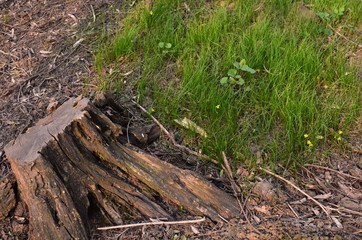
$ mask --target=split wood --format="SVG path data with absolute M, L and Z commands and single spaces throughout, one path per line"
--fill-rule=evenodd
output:
M 134 101 L 130 101 L 137 106 L 145 113 L 149 116 L 151 117 L 151 118 L 160 128 L 168 137 L 172 144 L 177 148 L 187 153 L 201 158 L 209 161 L 217 165 L 219 165 L 219 163 L 217 160 L 210 158 L 210 157 L 195 151 L 188 148 L 184 146 L 177 143 L 172 135 L 157 119 L 144 108 L 141 105 Z
M 312 201 L 324 211 L 329 218 L 329 214 L 326 207 L 315 199 L 308 194 L 297 186 L 288 180 L 268 170 L 261 167 L 258 168 L 268 174 L 273 176 L 280 180 L 281 180 L 288 184 L 297 190 L 304 195 L 309 199 Z
M 318 168 L 329 171 L 333 172 L 340 175 L 354 179 L 361 181 L 362 181 L 362 178 L 360 178 L 344 173 L 330 168 L 316 165 L 312 164 L 306 164 L 303 166 Z
M 106 230 L 119 229 L 135 227 L 153 225 L 169 225 L 186 224 L 199 223 L 204 221 L 206 220 L 204 216 L 203 218 L 193 220 L 175 221 L 156 221 L 152 222 L 140 223 L 130 224 L 113 226 L 107 227 L 102 227 L 96 229 L 98 230 Z

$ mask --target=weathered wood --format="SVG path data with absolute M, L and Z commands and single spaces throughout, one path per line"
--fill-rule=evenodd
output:
M 5 153 L 10 162 L 22 196 L 29 207 L 31 233 L 32 239 L 88 239 L 91 228 L 89 218 L 90 210 L 97 208 L 102 213 L 105 220 L 114 223 L 122 224 L 122 209 L 128 209 L 133 215 L 141 217 L 166 217 L 171 220 L 175 214 L 161 204 L 159 199 L 170 204 L 180 206 L 192 213 L 207 216 L 214 220 L 218 220 L 220 215 L 225 218 L 230 218 L 238 214 L 238 210 L 235 199 L 215 187 L 191 171 L 183 170 L 149 155 L 127 148 L 118 141 L 122 135 L 122 128 L 114 123 L 88 100 L 79 98 L 69 100 L 50 115 L 40 121 L 32 128 L 5 147 Z
M 14 209 L 14 208 L 16 204 L 16 200 L 14 191 L 13 186 L 15 181 L 11 179 L 11 175 L 9 175 L 0 180 L 0 220 L 2 220 L 6 218 L 11 210 Z

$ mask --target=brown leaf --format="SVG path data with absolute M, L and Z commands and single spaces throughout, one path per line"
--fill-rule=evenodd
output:
M 259 212 L 265 215 L 270 216 L 271 214 L 269 210 L 269 207 L 265 206 L 260 206 L 262 207 L 255 206 L 254 209 Z
M 322 194 L 314 196 L 315 199 L 321 199 L 322 200 L 330 198 L 332 195 L 331 193 L 326 193 L 328 194 Z
M 340 188 L 344 193 L 347 196 L 353 199 L 357 199 L 358 200 L 362 199 L 362 193 L 359 191 L 355 189 L 351 189 L 340 182 L 338 182 L 338 184 Z
M 199 234 L 200 233 L 198 229 L 194 226 L 191 225 L 191 229 L 194 234 Z
M 348 209 L 350 209 L 356 211 L 362 211 L 362 204 L 357 203 L 346 197 L 340 200 L 339 205 Z
M 341 223 L 336 217 L 332 216 L 331 217 L 332 221 L 333 220 L 337 227 L 338 228 L 342 229 L 343 227 L 343 225 Z

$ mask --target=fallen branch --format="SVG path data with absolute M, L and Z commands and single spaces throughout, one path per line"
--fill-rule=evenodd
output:
M 203 154 L 199 153 L 184 146 L 177 143 L 172 135 L 158 120 L 143 107 L 141 105 L 134 101 L 131 101 L 132 103 L 136 105 L 145 113 L 149 116 L 151 117 L 151 118 L 160 128 L 168 137 L 172 144 L 177 148 L 187 153 L 198 157 L 209 161 L 217 165 L 220 163 L 216 160 L 211 158 L 210 157 Z
M 330 208 L 330 209 L 339 213 L 342 211 L 344 211 L 344 212 L 360 216 L 362 216 L 362 213 L 357 211 L 352 210 L 344 207 L 342 207 L 338 205 L 330 203 L 332 205 L 338 208 Z
M 351 178 L 355 179 L 359 181 L 362 181 L 362 178 L 360 178 L 344 173 L 330 168 L 316 165 L 312 164 L 306 164 L 303 166 L 318 168 L 333 172 L 340 175 Z
M 130 224 L 113 226 L 107 227 L 102 227 L 96 229 L 98 230 L 106 230 L 119 229 L 135 227 L 153 225 L 169 225 L 186 224 L 199 223 L 205 221 L 205 217 L 202 218 L 193 220 L 175 221 L 159 221 L 142 223 Z
M 261 167 L 258 168 L 268 174 L 273 176 L 280 180 L 281 180 L 288 184 L 297 190 L 304 195 L 309 199 L 315 203 L 317 205 L 325 212 L 327 216 L 329 216 L 329 212 L 328 212 L 326 207 L 315 199 L 308 194 L 297 186 L 288 180 L 268 170 Z
M 347 38 L 347 37 L 340 33 L 328 23 L 326 23 L 329 28 L 335 33 L 339 36 L 346 40 L 347 41 L 353 44 L 358 46 L 359 44 Z

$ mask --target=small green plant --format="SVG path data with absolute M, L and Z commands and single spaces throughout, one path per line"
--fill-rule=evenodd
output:
M 160 42 L 159 41 L 158 46 L 162 51 L 162 53 L 167 54 L 165 53 L 169 53 L 172 47 L 172 44 L 170 43 Z
M 333 34 L 333 32 L 328 25 L 335 25 L 339 23 L 342 17 L 346 14 L 346 10 L 344 6 L 340 7 L 333 8 L 331 13 L 325 12 L 317 12 L 316 14 L 321 20 L 327 24 L 327 26 L 319 28 L 319 32 L 329 36 Z M 349 29 L 352 30 L 351 25 L 348 25 Z
M 245 84 L 245 81 L 239 73 L 240 72 L 254 74 L 257 72 L 246 64 L 246 60 L 244 59 L 243 59 L 239 62 L 234 62 L 233 65 L 236 68 L 232 68 L 228 70 L 227 75 L 229 75 L 222 78 L 221 77 L 220 83 L 223 85 L 229 84 L 232 85 L 237 85 L 241 86 Z M 250 91 L 250 87 L 248 87 L 244 90 L 249 91 Z
M 335 24 L 339 22 L 339 21 L 346 13 L 345 7 L 343 6 L 338 8 L 333 8 L 332 12 L 331 14 L 327 12 L 317 12 L 316 15 L 322 19 L 322 20 L 328 22 L 326 23 L 331 23 Z

